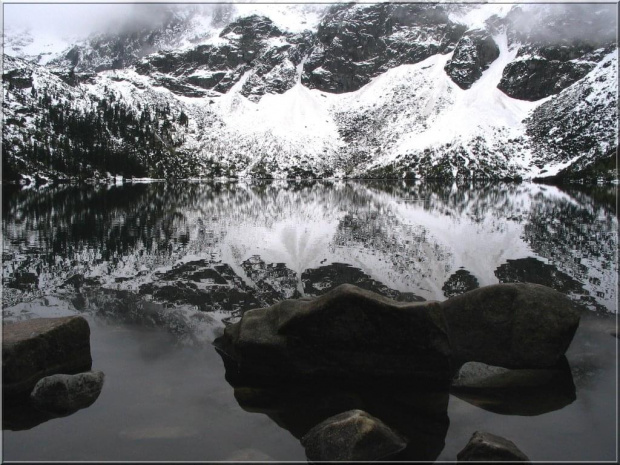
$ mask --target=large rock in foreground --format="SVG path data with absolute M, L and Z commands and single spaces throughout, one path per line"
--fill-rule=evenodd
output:
M 529 458 L 522 452 L 517 447 L 513 442 L 501 437 L 485 432 L 476 431 L 464 449 L 458 453 L 457 458 L 458 462 L 465 461 L 487 462 L 494 461 L 518 461 L 529 462 Z
M 433 302 L 403 304 L 351 285 L 343 285 L 315 299 L 287 300 L 270 307 L 246 312 L 240 322 L 226 328 L 223 339 L 217 341 L 217 346 L 236 361 L 240 372 L 250 375 L 265 376 L 302 376 L 357 377 L 410 376 L 431 380 L 450 380 L 452 373 L 448 336 L 439 305 Z
M 84 318 L 77 316 L 59 318 L 43 318 L 3 324 L 3 355 L 2 365 L 3 379 L 3 393 L 9 395 L 28 395 L 40 378 L 59 373 L 76 373 L 90 369 L 92 362 L 90 347 L 90 329 L 88 323 Z
M 473 361 L 508 368 L 546 368 L 555 366 L 562 358 L 569 346 L 579 324 L 580 314 L 571 300 L 563 294 L 542 285 L 523 283 L 517 284 L 502 284 L 483 287 L 442 302 L 441 307 L 448 326 L 452 348 L 457 364 Z
M 391 456 L 405 449 L 407 444 L 400 436 L 378 419 L 361 410 L 352 410 L 334 416 L 327 419 L 310 430 L 301 440 L 310 461 L 371 461 L 380 460 Z
M 36 384 L 30 396 L 33 405 L 40 410 L 57 414 L 67 414 L 89 406 L 95 402 L 99 396 L 103 387 L 104 379 L 104 373 L 100 371 L 92 371 L 74 375 L 58 374 L 43 378 Z
M 531 284 L 500 284 L 471 291 L 443 302 L 400 303 L 350 285 L 343 285 L 315 299 L 287 300 L 270 307 L 246 312 L 240 322 L 226 328 L 224 336 L 215 342 L 218 348 L 232 359 L 240 374 L 261 377 L 343 377 L 347 378 L 404 377 L 428 381 L 449 382 L 457 368 L 467 361 L 475 361 L 508 368 L 550 368 L 560 361 L 568 347 L 579 323 L 579 313 L 568 297 L 547 287 Z

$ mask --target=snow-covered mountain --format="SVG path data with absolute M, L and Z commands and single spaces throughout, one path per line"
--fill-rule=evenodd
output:
M 611 5 L 380 4 L 318 5 L 290 4 L 240 4 L 159 6 L 149 21 L 129 21 L 114 32 L 99 33 L 66 46 L 61 52 L 31 35 L 5 30 L 3 89 L 3 179 L 125 176 L 169 178 L 206 176 L 319 177 L 513 178 L 551 176 L 594 179 L 615 177 L 618 128 L 616 9 Z

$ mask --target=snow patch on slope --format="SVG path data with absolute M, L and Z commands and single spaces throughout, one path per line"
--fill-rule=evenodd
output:
M 530 110 L 538 106 L 541 102 L 529 102 L 512 99 L 497 89 L 505 65 L 512 61 L 516 55 L 518 49 L 508 50 L 505 34 L 493 37 L 500 49 L 500 55 L 483 74 L 481 78 L 467 90 L 461 89 L 451 81 L 447 75 L 441 72 L 449 56 L 438 57 L 434 67 L 433 77 L 436 81 L 422 114 L 437 115 L 427 127 L 421 127 L 416 131 L 406 134 L 392 153 L 387 157 L 386 161 L 391 161 L 412 150 L 417 151 L 449 142 L 466 141 L 476 136 L 481 136 L 489 142 L 494 136 L 497 129 L 506 129 L 512 132 L 514 136 L 521 134 L 524 130 L 522 122 Z M 451 105 L 445 109 L 436 109 L 434 103 L 443 98 L 445 94 L 452 94 Z

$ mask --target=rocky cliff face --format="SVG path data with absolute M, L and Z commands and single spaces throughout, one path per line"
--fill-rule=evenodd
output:
M 77 73 L 90 73 L 113 69 L 121 69 L 132 66 L 143 57 L 161 50 L 171 50 L 209 37 L 210 31 L 201 30 L 202 23 L 206 21 L 214 25 L 227 21 L 230 16 L 230 10 L 226 5 L 222 5 L 205 18 L 199 4 L 181 9 L 173 6 L 147 5 L 135 4 L 135 15 L 119 26 L 120 31 L 99 33 L 70 47 L 54 59 L 50 61 L 49 65 L 59 70 L 71 69 Z M 156 18 L 157 27 L 153 27 L 153 18 Z
M 520 48 L 515 60 L 506 67 L 498 87 L 508 95 L 515 98 L 533 101 L 556 94 L 588 74 L 605 55 L 602 50 L 608 53 L 617 46 L 615 17 L 609 11 L 586 5 L 548 5 L 534 15 L 530 8 L 515 7 L 500 23 L 506 28 L 510 42 Z
M 159 84 L 178 94 L 189 96 L 203 96 L 209 94 L 199 89 L 206 89 L 225 94 L 237 83 L 247 71 L 251 74 L 242 87 L 241 94 L 254 100 L 267 93 L 281 93 L 291 88 L 295 84 L 296 68 L 308 46 L 304 36 L 283 33 L 268 17 L 253 15 L 235 21 L 224 27 L 219 36 L 217 45 L 201 45 L 182 51 L 163 51 L 148 56 L 138 62 L 135 68 L 138 73 L 152 77 Z
M 308 87 L 338 93 L 354 91 L 366 84 L 374 77 L 390 69 L 400 65 L 417 63 L 437 53 L 445 53 L 453 49 L 455 44 L 466 28 L 451 21 L 443 7 L 439 5 L 400 5 L 380 4 L 355 6 L 345 5 L 338 5 L 331 8 L 319 26 L 316 35 L 316 43 L 311 54 L 305 62 L 302 83 Z
M 473 83 L 481 77 L 483 71 L 487 69 L 492 62 L 499 57 L 500 52 L 498 47 L 492 37 L 488 32 L 481 30 L 467 31 L 459 41 L 454 52 L 453 56 L 446 65 L 445 70 L 452 80 L 463 89 L 469 89 Z
M 202 9 L 163 8 L 156 23 L 138 23 L 117 33 L 100 34 L 72 46 L 42 66 L 13 46 L 5 54 L 3 82 L 3 179 L 38 176 L 42 178 L 126 176 L 176 177 L 199 176 L 359 176 L 447 178 L 511 178 L 555 175 L 562 170 L 578 173 L 608 159 L 616 150 L 617 95 L 615 89 L 617 67 L 614 11 L 609 5 L 537 5 L 507 6 L 399 4 L 340 4 L 309 12 L 291 28 L 291 19 L 310 11 L 289 9 L 270 16 L 268 8 L 242 15 L 231 5 Z M 10 56 L 11 50 L 20 51 L 24 60 Z

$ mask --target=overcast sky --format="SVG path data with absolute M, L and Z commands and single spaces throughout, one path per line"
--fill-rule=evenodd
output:
M 143 13 L 145 8 L 157 8 L 157 5 L 139 5 L 128 3 L 77 3 L 71 4 L 56 2 L 42 4 L 28 3 L 3 3 L 3 20 L 5 28 L 20 27 L 27 27 L 39 33 L 59 36 L 82 36 L 110 27 L 118 26 L 127 21 L 141 9 Z M 281 0 L 277 3 L 304 3 L 304 0 Z M 334 0 L 317 0 L 322 3 L 334 3 Z M 363 4 L 372 2 L 363 0 Z M 250 3 L 245 0 L 239 3 Z
M 37 31 L 51 34 L 82 35 L 96 31 L 127 19 L 135 9 L 135 5 L 129 4 L 89 4 L 85 3 L 67 4 L 54 3 L 46 4 L 5 4 L 3 6 L 4 19 L 4 27 L 26 27 Z

